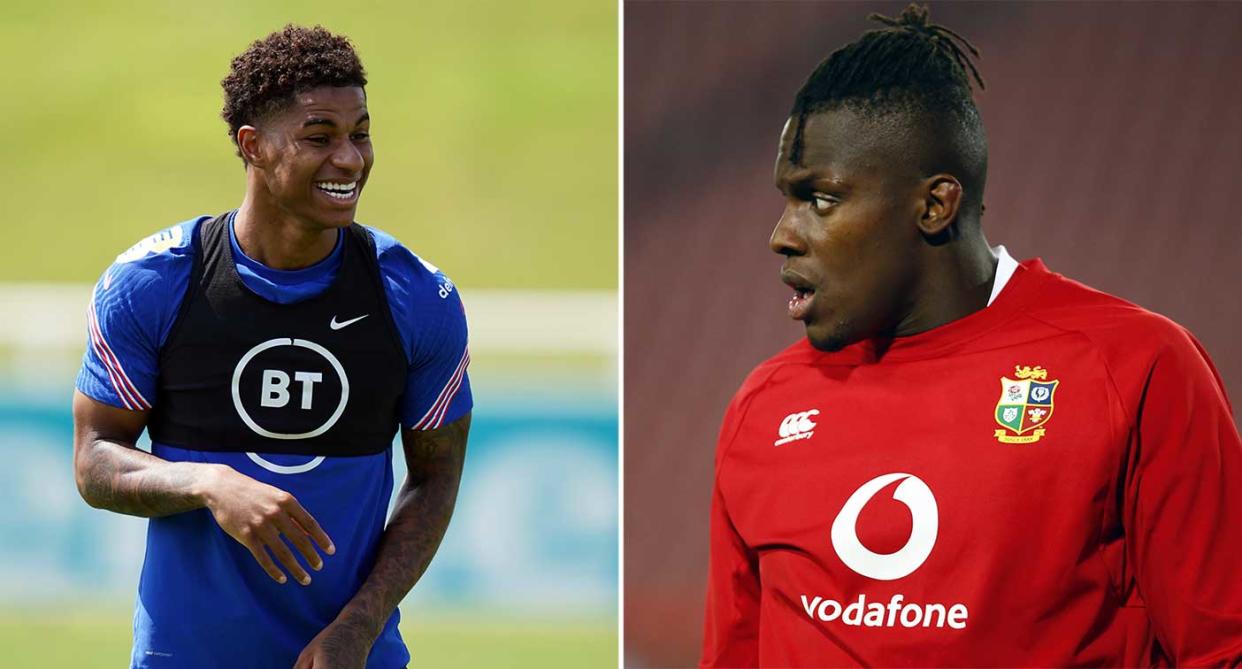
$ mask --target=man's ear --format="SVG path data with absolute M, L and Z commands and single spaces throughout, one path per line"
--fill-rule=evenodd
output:
M 238 149 L 246 163 L 260 168 L 265 166 L 266 160 L 258 130 L 252 125 L 244 125 L 237 130 L 236 137 Z
M 924 235 L 934 238 L 943 236 L 956 219 L 961 203 L 963 192 L 960 182 L 950 174 L 937 174 L 926 180 L 925 205 L 923 213 L 917 224 Z

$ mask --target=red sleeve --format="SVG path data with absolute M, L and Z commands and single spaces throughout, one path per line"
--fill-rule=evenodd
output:
M 741 397 L 746 386 L 729 408 L 723 422 L 717 450 L 716 471 L 710 520 L 710 553 L 704 636 L 700 668 L 732 667 L 754 667 L 758 665 L 758 643 L 760 586 L 757 555 L 748 547 L 731 520 L 721 488 L 721 472 L 728 447 L 739 426 Z
M 1174 665 L 1232 665 L 1242 662 L 1242 445 L 1223 386 L 1210 360 L 1190 335 L 1178 329 L 1151 367 L 1137 412 L 1137 432 L 1133 435 L 1131 463 L 1125 482 L 1124 520 L 1130 559 L 1158 641 Z
M 758 663 L 759 597 L 760 590 L 757 560 L 734 528 L 724 504 L 717 481 L 713 498 L 710 525 L 711 534 L 708 587 L 704 636 L 700 668 L 728 667 L 755 667 Z

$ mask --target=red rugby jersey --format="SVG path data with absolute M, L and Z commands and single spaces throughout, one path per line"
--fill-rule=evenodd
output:
M 711 557 L 702 666 L 1015 666 L 1226 664 L 1242 659 L 1242 447 L 1220 379 L 1204 351 L 1187 331 L 1161 316 L 1056 275 L 1037 260 L 1024 262 L 990 307 L 925 333 L 896 339 L 883 353 L 870 341 L 833 353 L 819 352 L 803 340 L 753 370 L 730 405 L 720 432 L 711 523 Z

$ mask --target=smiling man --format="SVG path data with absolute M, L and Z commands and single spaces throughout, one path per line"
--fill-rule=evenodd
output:
M 134 621 L 131 667 L 172 668 L 268 667 L 388 669 L 406 666 L 410 657 L 397 630 L 397 605 L 427 568 L 448 525 L 455 502 L 472 410 L 465 315 L 452 281 L 388 235 L 353 222 L 374 159 L 362 64 L 349 41 L 320 28 L 288 27 L 254 43 L 234 60 L 224 85 L 224 119 L 246 169 L 246 194 L 237 210 L 192 219 L 147 237 L 120 255 L 95 287 L 88 311 L 89 340 L 74 399 L 74 468 L 79 492 L 95 508 L 151 518 Z M 399 428 L 409 471 L 390 519 L 385 520 L 394 483 L 391 445 Z M 144 427 L 152 439 L 150 454 L 134 447 Z
M 806 338 L 754 369 L 726 412 L 717 450 L 703 666 L 1110 666 L 1229 665 L 1242 661 L 1242 580 L 1237 577 L 1242 537 L 1242 447 L 1222 385 L 1205 352 L 1188 332 L 1169 320 L 1055 274 L 1037 259 L 1017 263 L 1003 247 L 990 248 L 981 229 L 987 160 L 986 137 L 972 94 L 973 47 L 913 5 L 825 59 L 798 93 L 780 139 L 774 179 L 786 203 L 769 243 L 784 259 L 780 277 L 793 291 L 789 315 L 805 323 Z

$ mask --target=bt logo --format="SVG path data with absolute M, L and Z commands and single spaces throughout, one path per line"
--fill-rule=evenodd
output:
M 290 399 L 289 387 L 290 383 L 290 378 L 288 374 L 279 370 L 265 369 L 262 373 L 262 381 L 261 406 L 279 408 L 286 406 Z M 300 409 L 307 410 L 312 408 L 314 384 L 322 381 L 323 377 L 321 373 L 301 371 L 296 371 L 293 378 L 301 383 L 301 398 Z
M 276 338 L 259 344 L 250 349 L 239 361 L 234 371 L 231 388 L 234 406 L 240 418 L 255 433 L 269 438 L 287 440 L 309 439 L 323 434 L 339 420 L 347 404 L 349 393 L 348 379 L 340 362 L 329 350 L 314 342 L 302 339 Z M 260 425 L 246 408 L 241 388 L 243 375 L 249 363 L 261 353 L 277 347 L 291 347 L 309 351 L 328 363 L 338 376 L 340 387 L 340 398 L 334 411 L 318 425 L 304 431 L 294 432 L 279 432 Z M 323 374 L 316 372 L 294 371 L 291 379 L 287 371 L 276 369 L 263 369 L 260 383 L 259 408 L 284 408 L 291 402 L 290 384 L 295 381 L 300 384 L 300 409 L 309 411 L 313 406 L 315 385 L 324 381 Z
M 271 439 L 294 440 L 310 439 L 323 434 L 333 427 L 342 416 L 349 399 L 349 382 L 342 364 L 328 349 L 312 341 L 292 338 L 276 338 L 257 344 L 241 357 L 233 372 L 231 390 L 234 407 L 240 419 L 254 433 Z M 247 453 L 251 460 L 265 469 L 279 474 L 296 474 L 312 470 L 325 460 L 323 456 L 318 456 L 303 464 L 287 465 L 274 463 L 255 453 Z M 307 371 L 308 367 L 312 369 L 318 368 L 325 371 Z M 264 357 L 251 365 L 259 355 Z M 247 374 L 248 365 L 255 368 Z M 339 387 L 339 400 L 335 397 Z

